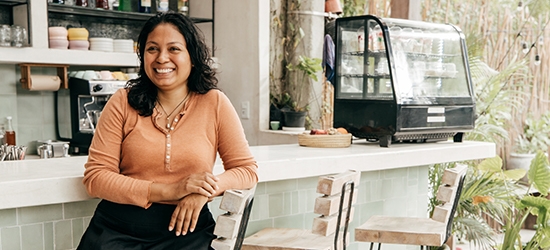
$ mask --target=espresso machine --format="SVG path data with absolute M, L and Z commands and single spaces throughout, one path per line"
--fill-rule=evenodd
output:
M 56 128 L 58 140 L 70 141 L 70 153 L 74 155 L 83 154 L 87 154 L 90 144 L 103 109 L 110 97 L 119 89 L 124 88 L 126 81 L 108 80 L 88 80 L 71 77 L 69 80 L 69 86 L 68 93 L 59 91 L 56 97 Z M 67 129 L 71 128 L 69 135 Z M 68 105 L 63 105 L 63 102 L 68 103 Z M 66 108 L 70 106 L 70 111 Z M 70 136 L 70 138 L 65 137 Z

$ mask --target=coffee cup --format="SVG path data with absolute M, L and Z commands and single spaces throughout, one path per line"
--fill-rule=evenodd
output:
M 278 121 L 270 121 L 270 125 L 272 130 L 279 130 L 280 124 L 280 122 Z
M 103 70 L 99 72 L 100 76 L 102 80 L 113 80 L 113 76 L 111 72 L 107 70 Z
M 87 80 L 100 79 L 100 77 L 98 73 L 99 72 L 97 72 L 93 70 L 86 70 L 82 78 Z
M 77 71 L 74 76 L 76 78 L 78 78 L 83 79 L 85 71 Z

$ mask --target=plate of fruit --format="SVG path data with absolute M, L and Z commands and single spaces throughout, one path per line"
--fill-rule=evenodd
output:
M 352 136 L 346 129 L 342 128 L 331 128 L 326 130 L 322 129 L 312 129 L 311 131 L 302 133 L 298 135 L 298 142 L 300 146 L 312 147 L 329 148 L 338 148 L 349 147 L 351 144 Z

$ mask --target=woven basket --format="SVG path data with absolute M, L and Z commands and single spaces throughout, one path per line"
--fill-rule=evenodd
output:
M 324 135 L 317 135 L 299 134 L 298 137 L 298 142 L 300 146 L 314 147 L 325 148 L 338 148 L 349 147 L 351 144 L 351 140 L 352 134 Z

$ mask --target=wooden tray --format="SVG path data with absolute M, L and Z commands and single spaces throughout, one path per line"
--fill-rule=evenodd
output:
M 300 134 L 298 137 L 298 142 L 300 146 L 314 147 L 325 148 L 339 148 L 348 147 L 351 145 L 352 135 L 350 134 L 326 135 L 317 135 Z

